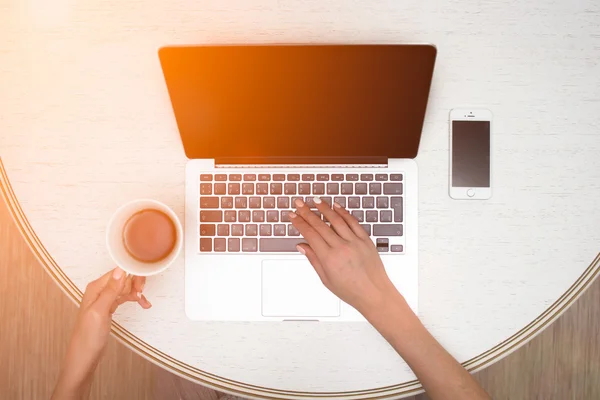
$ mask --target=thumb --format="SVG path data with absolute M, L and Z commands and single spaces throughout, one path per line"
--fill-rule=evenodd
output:
M 301 243 L 296 246 L 297 250 L 302 254 L 305 255 L 308 260 L 316 271 L 322 282 L 326 285 L 327 279 L 324 269 L 317 256 L 313 249 L 309 245 L 305 243 Z
M 105 287 L 103 288 L 93 306 L 99 311 L 109 313 L 113 304 L 119 297 L 126 283 L 126 275 L 124 271 L 118 267 L 113 270 L 110 278 L 107 282 Z

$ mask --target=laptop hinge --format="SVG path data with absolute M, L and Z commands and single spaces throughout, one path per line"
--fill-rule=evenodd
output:
M 220 168 L 224 167 L 231 168 L 241 167 L 245 168 L 252 167 L 258 167 L 263 168 L 268 167 L 285 168 L 289 167 L 296 168 L 333 167 L 357 167 L 361 168 L 368 167 L 387 167 L 388 161 L 388 157 L 270 157 L 266 158 L 256 157 L 224 157 L 215 159 L 215 167 Z

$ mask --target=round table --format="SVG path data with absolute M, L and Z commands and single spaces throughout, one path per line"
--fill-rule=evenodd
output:
M 437 1 L 348 2 L 344 1 L 197 1 L 191 0 L 128 2 L 113 0 L 71 1 L 7 0 L 0 9 L 0 113 L 1 189 L 20 229 L 50 275 L 71 299 L 79 303 L 85 284 L 113 267 L 103 241 L 106 223 L 118 206 L 134 198 L 154 198 L 171 206 L 183 219 L 185 159 L 157 56 L 158 47 L 169 44 L 296 42 L 341 43 L 432 43 L 438 46 L 438 56 L 419 154 L 419 315 L 427 327 L 464 366 L 472 371 L 486 367 L 524 344 L 559 316 L 598 275 L 600 240 L 600 116 L 598 112 L 600 79 L 599 2 Z M 256 398 L 322 398 L 365 399 L 402 397 L 422 390 L 409 368 L 367 323 L 229 323 L 191 322 L 184 314 L 184 272 L 182 256 L 167 272 L 148 280 L 146 292 L 155 307 L 144 313 L 134 304 L 124 305 L 116 315 L 112 333 L 131 349 L 172 372 L 214 388 Z M 493 198 L 487 201 L 455 201 L 448 197 L 448 111 L 459 106 L 488 107 L 494 114 L 493 151 Z

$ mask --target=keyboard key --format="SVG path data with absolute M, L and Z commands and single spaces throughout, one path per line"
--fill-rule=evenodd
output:
M 360 197 L 356 197 L 354 196 L 348 198 L 348 208 L 354 209 L 356 208 L 360 208 Z
M 248 236 L 257 236 L 258 232 L 258 225 L 256 224 L 249 224 L 245 225 L 245 235 Z
M 220 236 L 229 236 L 229 225 L 227 224 L 220 224 L 218 225 L 217 226 L 217 235 Z
M 360 177 L 361 181 L 372 181 L 373 179 L 373 174 L 361 174 Z
M 391 247 L 391 251 L 394 252 L 403 252 L 403 245 L 392 245 Z
M 290 222 L 290 220 L 289 213 L 292 211 L 288 210 L 282 210 L 281 213 L 281 222 Z
M 310 196 L 306 198 L 305 203 L 307 207 L 312 208 L 316 208 L 316 203 L 314 201 L 314 197 L 312 196 Z
M 309 183 L 299 183 L 298 186 L 298 194 L 309 195 L 310 193 L 311 184 Z
M 301 196 L 292 196 L 291 199 L 291 203 L 292 207 L 296 208 L 296 200 L 299 200 L 297 199 L 304 201 L 304 198 Z
M 380 195 L 381 193 L 381 183 L 370 183 L 369 186 L 369 194 L 374 195 Z
M 271 179 L 271 178 L 270 174 L 259 174 L 258 176 L 258 180 L 261 181 L 270 181 Z
M 403 175 L 401 174 L 391 174 L 390 176 L 390 180 L 393 181 L 402 181 L 403 179 Z
M 216 174 L 215 177 L 215 181 L 226 181 L 227 179 L 227 175 L 225 174 Z
M 373 226 L 373 236 L 403 236 L 403 224 L 378 224 Z
M 296 184 L 294 183 L 285 183 L 284 188 L 284 193 L 287 195 L 294 195 L 297 193 L 296 188 Z
M 286 232 L 286 226 L 283 224 L 275 224 L 273 228 L 274 228 L 274 236 L 285 236 Z
M 214 194 L 218 195 L 222 195 L 226 194 L 226 190 L 227 186 L 225 183 L 215 183 L 214 186 Z
M 375 180 L 378 181 L 387 181 L 388 179 L 388 175 L 386 174 L 375 174 Z
M 383 193 L 387 195 L 403 194 L 403 187 L 402 183 L 384 183 L 383 186 Z
M 365 183 L 356 183 L 355 186 L 355 193 L 358 195 L 362 195 L 367 194 L 367 184 Z
M 242 179 L 242 175 L 240 174 L 230 174 L 229 176 L 229 180 L 232 181 L 241 181 Z
M 299 181 L 300 179 L 300 174 L 288 174 L 287 177 L 288 181 Z
M 270 194 L 273 195 L 281 195 L 282 193 L 282 184 L 280 183 L 271 183 L 270 186 Z
M 403 222 L 403 198 L 401 197 L 391 197 L 391 207 L 394 211 L 394 222 Z
M 225 252 L 226 250 L 226 239 L 224 238 L 215 238 L 214 241 L 214 251 L 217 252 Z
M 256 181 L 256 174 L 244 174 L 243 176 L 243 180 L 246 181 Z
M 228 186 L 228 194 L 231 195 L 239 195 L 240 193 L 240 184 L 238 183 L 229 183 Z
M 331 176 L 331 180 L 334 181 L 343 181 L 344 179 L 344 175 L 342 174 L 332 174 Z
M 279 222 L 279 211 L 275 210 L 268 210 L 266 216 L 267 214 L 267 222 Z
M 261 198 L 259 197 L 249 197 L 249 208 L 254 209 L 261 208 Z
M 273 176 L 273 180 L 276 181 L 285 181 L 285 174 L 274 174 Z
M 351 183 L 342 183 L 341 186 L 341 194 L 346 195 L 352 195 L 353 193 L 353 186 L 355 186 Z
M 212 224 L 200 224 L 200 229 L 199 227 L 200 235 L 201 236 L 215 236 L 216 230 L 216 225 Z
M 247 197 L 235 197 L 235 208 L 247 208 Z
M 269 196 L 263 198 L 263 207 L 266 208 L 275 208 L 275 197 Z
M 236 218 L 237 214 L 235 210 L 228 210 L 224 212 L 224 222 L 226 222 L 231 223 L 236 222 Z
M 260 236 L 271 236 L 272 229 L 272 225 L 268 224 L 261 224 L 260 227 Z
M 389 239 L 385 238 L 378 238 L 376 241 L 376 246 L 378 251 L 381 252 L 388 252 L 389 246 Z
M 232 236 L 243 236 L 244 232 L 244 225 L 240 224 L 233 224 L 231 227 L 231 232 Z
M 200 197 L 200 208 L 219 208 L 219 198 L 217 197 Z
M 201 174 L 200 177 L 200 181 L 212 181 L 213 179 L 213 175 L 211 174 Z
M 346 197 L 334 197 L 334 202 L 338 204 L 344 208 L 346 208 Z
M 322 183 L 313 183 L 312 188 L 312 190 L 313 194 L 317 195 L 321 195 L 325 194 L 325 185 Z
M 264 222 L 265 220 L 265 211 L 263 210 L 253 210 L 252 213 L 252 222 Z
M 259 195 L 267 195 L 268 193 L 268 184 L 266 183 L 257 183 L 256 186 L 256 194 Z
M 300 236 L 300 232 L 298 231 L 296 227 L 290 224 L 288 226 L 288 236 Z
M 366 222 L 378 222 L 378 211 L 376 210 L 370 210 L 366 211 Z
M 371 235 L 371 225 L 369 224 L 360 224 L 360 225 L 365 231 L 370 237 Z
M 329 181 L 329 174 L 317 174 L 317 181 Z
M 251 212 L 248 210 L 240 210 L 238 213 L 238 221 L 241 222 L 250 222 L 251 216 Z
M 286 208 L 284 209 L 290 208 L 290 204 L 289 197 L 277 197 L 277 208 Z
M 315 175 L 313 174 L 302 174 L 302 181 L 314 181 L 315 177 Z
M 212 183 L 201 183 L 200 186 L 200 194 L 203 195 L 211 195 L 212 193 Z
M 358 181 L 359 178 L 358 174 L 346 174 L 346 180 L 349 181 Z
M 362 200 L 362 208 L 374 208 L 374 197 L 372 197 L 368 196 L 370 197 L 363 197 Z
M 307 243 L 303 238 L 265 238 L 260 240 L 260 252 L 297 252 L 296 246 L 301 243 Z
M 252 183 L 243 183 L 242 186 L 242 194 L 247 195 L 253 195 L 254 193 L 254 184 Z
M 212 250 L 212 239 L 210 238 L 201 238 L 200 241 L 200 251 L 203 252 L 211 252 Z
M 328 204 L 331 208 L 332 204 L 332 197 L 328 196 L 322 196 L 324 197 L 320 197 L 321 201 Z
M 231 252 L 239 252 L 240 250 L 240 239 L 238 238 L 229 238 L 228 241 L 228 251 Z
M 258 248 L 258 239 L 254 238 L 243 238 L 242 241 L 242 251 L 245 252 L 256 252 Z
M 339 194 L 339 184 L 337 183 L 328 183 L 327 186 L 327 194 L 331 195 L 335 195 Z
M 201 210 L 200 213 L 200 221 L 205 222 L 222 222 L 223 212 L 220 210 L 210 210 L 212 211 L 205 210 Z
M 358 222 L 364 222 L 364 211 L 360 210 L 354 210 L 350 213 L 357 219 Z
M 388 204 L 389 202 L 388 197 L 383 196 L 379 196 L 376 198 L 377 208 L 388 208 Z
M 380 213 L 380 222 L 392 222 L 392 211 L 390 210 L 381 210 Z
M 221 208 L 228 209 L 234 208 L 233 207 L 233 197 L 225 196 L 223 197 L 221 197 Z

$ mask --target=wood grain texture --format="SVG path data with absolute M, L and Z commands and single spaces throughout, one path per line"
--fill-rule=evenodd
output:
M 431 42 L 439 47 L 438 59 L 419 154 L 419 213 L 420 313 L 425 324 L 461 362 L 477 359 L 480 366 L 498 359 L 503 352 L 487 353 L 515 333 L 527 341 L 536 330 L 527 328 L 577 281 L 598 253 L 600 210 L 597 206 L 600 190 L 600 116 L 597 112 L 600 57 L 600 4 L 595 0 L 531 2 L 482 0 L 422 2 L 405 0 L 376 2 L 256 0 L 201 1 L 183 0 L 57 2 L 0 0 L 0 37 L 10 39 L 0 41 L 0 151 L 17 198 L 36 235 L 68 282 L 79 288 L 111 267 L 104 243 L 105 223 L 116 208 L 132 198 L 149 197 L 164 201 L 183 217 L 184 158 L 156 52 L 164 44 L 278 42 L 394 43 Z M 364 390 L 406 384 L 415 377 L 370 327 L 347 324 L 289 325 L 194 323 L 186 319 L 183 309 L 183 258 L 170 269 L 149 282 L 147 290 L 156 307 L 141 317 L 134 307 L 124 307 L 115 318 L 138 348 L 151 347 L 181 371 L 189 371 L 197 380 L 224 379 L 230 386 L 257 385 L 263 389 L 311 392 Z M 455 106 L 486 106 L 494 112 L 494 196 L 489 202 L 459 202 L 448 199 L 448 111 Z
M 56 286 L 33 256 L 9 215 L 4 202 L 0 200 L 0 398 L 14 400 L 47 399 L 54 386 L 68 341 L 71 327 L 75 319 L 77 308 Z M 522 348 L 499 362 L 476 374 L 477 379 L 496 400 L 568 400 L 590 400 L 600 398 L 600 280 L 596 280 L 572 307 L 551 326 Z M 91 399 L 218 400 L 221 394 L 170 374 L 138 356 L 111 337 L 107 352 L 99 366 L 95 376 Z M 427 400 L 427 395 L 418 395 L 408 400 Z

